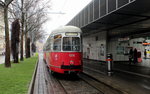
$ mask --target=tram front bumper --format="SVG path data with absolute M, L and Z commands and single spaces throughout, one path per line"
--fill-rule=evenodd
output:
M 61 69 L 81 69 L 83 67 L 80 65 L 61 65 Z

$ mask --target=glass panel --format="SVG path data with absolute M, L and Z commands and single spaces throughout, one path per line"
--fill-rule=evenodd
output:
M 51 37 L 50 36 L 46 42 L 45 47 L 44 46 L 45 51 L 48 50 L 50 50 L 51 43 L 50 40 Z
M 79 15 L 77 15 L 77 27 L 79 27 Z
M 88 8 L 89 7 L 85 8 L 85 25 L 88 24 L 88 15 L 89 17 L 88 12 Z
M 54 39 L 53 50 L 56 51 L 61 51 L 61 40 L 62 36 L 60 35 L 56 35 L 55 37 L 54 35 Z
M 72 51 L 80 51 L 80 41 L 79 37 L 72 37 Z
M 80 15 L 80 24 L 81 22 L 80 27 L 84 26 L 83 25 L 83 19 L 84 21 L 83 17 L 84 13 L 83 15 L 84 12 L 82 11 Z
M 90 5 L 90 22 L 94 21 L 93 20 L 93 1 Z
M 94 20 L 98 19 L 99 17 L 99 0 L 94 0 Z
M 71 37 L 64 37 L 63 40 L 63 51 L 71 51 Z
M 108 0 L 108 12 L 110 12 L 116 9 L 116 0 Z
M 130 1 L 128 0 L 118 0 L 118 7 L 120 7 L 128 3 Z
M 100 16 L 102 16 L 106 14 L 106 0 L 100 0 Z
M 80 51 L 80 38 L 78 37 L 64 37 L 63 40 L 63 51 Z
M 80 20 L 81 22 L 81 16 L 80 18 L 81 14 L 81 11 L 78 15 L 79 19 L 79 24 L 78 22 L 79 26 L 80 29 L 81 25 Z

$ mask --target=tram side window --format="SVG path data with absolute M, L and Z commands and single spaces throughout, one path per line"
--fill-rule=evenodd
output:
M 43 49 L 43 51 L 46 51 L 45 46 L 44 44 Z
M 46 46 L 46 51 L 50 50 L 50 47 L 48 43 Z
M 46 47 L 45 50 L 48 51 L 50 50 L 50 44 L 51 46 L 50 42 L 50 38 L 49 38 L 46 43 Z
M 57 36 L 54 36 L 54 40 L 53 49 L 55 51 L 61 51 L 61 37 L 63 36 L 59 35 L 55 35 Z

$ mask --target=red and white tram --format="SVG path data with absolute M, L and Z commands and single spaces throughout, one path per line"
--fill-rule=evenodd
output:
M 82 71 L 82 57 L 81 36 L 82 32 L 80 28 L 73 26 L 63 26 L 53 31 L 48 38 L 44 46 L 44 50 L 43 48 L 44 54 L 44 60 L 45 60 L 47 64 L 49 69 L 54 72 L 63 73 L 68 73 L 73 72 L 78 73 Z

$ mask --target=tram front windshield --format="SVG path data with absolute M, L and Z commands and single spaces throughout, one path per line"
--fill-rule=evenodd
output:
M 64 37 L 63 40 L 63 51 L 80 51 L 80 38 L 78 37 Z

